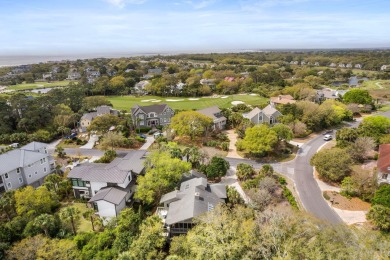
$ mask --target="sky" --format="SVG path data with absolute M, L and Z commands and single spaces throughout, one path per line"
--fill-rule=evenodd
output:
M 390 0 L 384 0 L 209 0 L 44 0 L 0 0 L 0 55 L 51 55 L 87 53 L 159 53 L 214 52 L 272 49 L 358 48 L 375 48 L 390 47 Z

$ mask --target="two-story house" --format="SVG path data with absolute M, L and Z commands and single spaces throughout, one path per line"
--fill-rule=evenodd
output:
M 213 118 L 213 130 L 221 130 L 225 129 L 227 119 L 222 115 L 221 110 L 217 107 L 219 106 L 215 106 L 207 108 L 199 110 L 196 111 L 211 118 L 212 120 Z
M 143 106 L 135 105 L 131 110 L 132 116 L 134 123 L 139 127 L 153 127 L 161 125 L 164 126 L 170 124 L 171 118 L 174 114 L 174 110 L 166 104 L 156 104 L 158 105 Z
M 53 158 L 47 153 L 47 143 L 32 142 L 18 149 L 15 149 L 0 155 L 0 193 L 10 190 L 13 190 L 28 185 L 35 187 L 35 188 L 43 184 L 44 179 L 48 174 L 52 173 L 55 168 L 55 163 Z
M 97 210 L 100 217 L 108 218 L 116 217 L 131 199 L 136 187 L 135 183 L 137 176 L 144 173 L 144 162 L 146 151 L 140 150 L 130 151 L 124 158 L 116 158 L 110 164 L 96 163 L 83 163 L 76 166 L 69 172 L 68 177 L 71 180 L 75 198 L 85 198 L 90 200 L 88 202 Z
M 226 186 L 223 184 L 209 184 L 206 178 L 199 177 L 201 178 L 195 178 L 182 182 L 179 189 L 163 195 L 159 203 L 164 205 L 163 207 L 158 208 L 157 213 L 162 219 L 168 232 L 171 236 L 183 234 L 187 233 L 194 225 L 193 218 L 212 210 L 220 203 L 224 203 L 227 197 L 226 190 Z
M 108 114 L 116 115 L 116 117 L 119 113 L 119 111 L 114 109 L 112 109 L 112 107 L 105 105 L 97 107 L 96 106 L 96 111 L 94 112 L 85 113 L 81 118 L 79 124 L 79 132 L 86 132 L 88 127 L 90 126 L 94 118 L 96 118 L 96 117 Z
M 270 104 L 275 105 L 275 106 L 278 105 L 292 104 L 296 103 L 296 100 L 290 95 L 280 95 L 276 97 L 271 97 L 270 100 Z
M 255 108 L 251 111 L 249 113 L 243 114 L 243 117 L 248 119 L 252 121 L 255 124 L 260 124 L 265 123 L 271 125 L 278 123 L 278 119 L 282 114 L 271 104 L 262 109 L 257 108 Z

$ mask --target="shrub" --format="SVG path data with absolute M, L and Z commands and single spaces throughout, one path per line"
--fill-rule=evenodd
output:
M 242 140 L 238 140 L 236 143 L 236 147 L 238 151 L 243 151 L 244 150 L 244 146 L 243 145 Z
M 109 163 L 115 159 L 117 155 L 115 151 L 113 150 L 109 150 L 104 153 L 104 154 L 100 159 L 95 161 L 97 163 Z
M 329 201 L 330 199 L 329 195 L 325 192 L 327 191 L 323 191 L 323 195 L 324 199 Z
M 243 180 L 250 179 L 255 173 L 255 172 L 252 166 L 248 164 L 242 163 L 241 163 L 237 165 L 237 172 L 236 172 L 238 179 Z
M 290 190 L 285 186 L 283 186 L 283 195 L 288 201 L 292 207 L 292 208 L 297 209 L 298 209 L 298 206 L 294 196 L 292 194 Z
M 145 139 L 139 136 L 137 136 L 135 137 L 136 141 L 143 143 L 147 142 L 146 141 Z
M 280 177 L 279 176 L 278 181 L 281 185 L 286 185 L 287 183 L 286 179 L 284 177 Z
M 374 197 L 371 202 L 375 205 L 381 205 L 390 208 L 390 185 L 386 184 L 382 184 L 376 191 Z
M 228 142 L 224 142 L 222 143 L 221 144 L 221 149 L 224 151 L 229 151 L 229 143 Z

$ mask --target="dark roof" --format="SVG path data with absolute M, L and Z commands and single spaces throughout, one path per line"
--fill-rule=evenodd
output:
M 225 121 L 227 119 L 224 116 L 220 115 L 221 110 L 217 107 L 219 106 L 212 106 L 214 107 L 203 108 L 205 109 L 197 110 L 197 112 L 198 112 L 209 117 L 213 119 L 214 123 L 221 122 L 221 121 Z
M 95 202 L 101 200 L 103 200 L 112 203 L 116 205 L 119 205 L 124 198 L 126 197 L 127 193 L 126 191 L 118 187 L 107 187 L 109 188 L 104 188 L 98 191 L 89 201 L 90 202 Z
M 154 104 L 156 105 L 143 106 L 135 105 L 132 109 L 132 113 L 134 113 L 138 108 L 142 110 L 143 112 L 147 114 L 151 112 L 154 112 L 160 114 L 169 106 L 166 104 Z
M 381 173 L 390 173 L 390 144 L 383 144 L 379 146 L 379 157 L 377 163 L 377 167 Z
M 195 178 L 181 183 L 180 190 L 171 192 L 162 196 L 160 203 L 168 202 L 169 206 L 165 223 L 169 225 L 184 221 L 191 221 L 193 217 L 195 217 L 211 210 L 220 203 L 224 203 L 224 199 L 226 198 L 226 186 L 222 184 L 210 185 L 207 183 L 207 179 L 203 178 Z

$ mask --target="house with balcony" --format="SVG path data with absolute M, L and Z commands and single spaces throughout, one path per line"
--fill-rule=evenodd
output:
M 55 170 L 55 161 L 48 153 L 47 148 L 47 144 L 38 142 L 32 142 L 20 148 L 12 150 L 0 155 L 0 193 L 11 190 L 14 190 L 29 185 L 35 188 L 43 184 L 44 178 Z
M 278 119 L 282 114 L 271 104 L 262 109 L 260 109 L 257 107 L 255 108 L 251 111 L 249 113 L 243 114 L 243 117 L 248 119 L 255 124 L 260 124 L 265 123 L 271 125 L 275 125 L 273 124 L 278 123 Z
M 160 203 L 164 206 L 157 208 L 157 214 L 161 217 L 170 236 L 185 234 L 195 225 L 193 221 L 194 218 L 200 215 L 208 212 L 214 209 L 219 204 L 224 203 L 227 198 L 226 187 L 224 184 L 209 184 L 206 178 L 200 177 L 190 179 L 181 183 L 179 190 L 173 191 L 162 196 Z
M 82 163 L 76 166 L 69 172 L 68 177 L 71 181 L 75 198 L 83 199 L 88 199 L 88 203 L 96 210 L 100 217 L 108 219 L 118 216 L 121 210 L 125 208 L 127 203 L 131 202 L 134 193 L 136 188 L 136 179 L 138 175 L 144 174 L 144 163 L 146 151 L 140 150 L 134 150 L 125 155 L 123 158 L 116 158 L 110 164 L 98 163 Z
M 212 125 L 213 130 L 221 130 L 225 129 L 227 119 L 222 115 L 221 110 L 217 107 L 219 106 L 215 106 L 207 108 L 206 108 L 196 111 L 212 119 L 213 121 L 213 127 Z
M 164 126 L 169 124 L 171 122 L 171 118 L 174 114 L 174 110 L 166 104 L 155 104 L 157 105 L 143 106 L 135 105 L 131 110 L 132 116 L 134 123 L 137 127 L 155 127 L 160 125 Z

